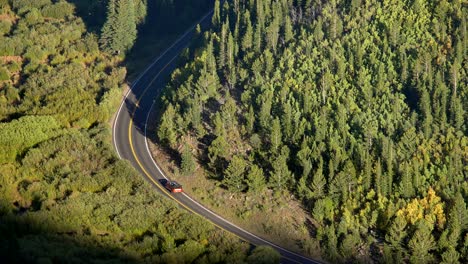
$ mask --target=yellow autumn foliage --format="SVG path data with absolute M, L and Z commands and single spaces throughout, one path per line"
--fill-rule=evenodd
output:
M 414 199 L 405 207 L 397 211 L 397 215 L 405 218 L 409 224 L 414 224 L 421 219 L 425 219 L 431 226 L 437 225 L 437 228 L 442 229 L 446 221 L 444 210 L 444 204 L 439 196 L 438 197 L 436 193 L 431 186 L 428 190 L 427 196 L 421 199 Z

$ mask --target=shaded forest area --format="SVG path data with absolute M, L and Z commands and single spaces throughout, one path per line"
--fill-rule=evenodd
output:
M 194 22 L 198 20 L 213 7 L 213 0 L 198 1 L 180 0 L 173 0 L 169 1 L 148 1 L 148 14 L 144 22 L 139 28 L 139 32 L 137 40 L 131 51 L 126 59 L 126 66 L 131 80 L 144 70 L 145 66 L 151 63 L 155 55 L 159 54 L 172 43 L 186 30 L 193 25 Z
M 468 199 L 468 40 L 467 31 L 468 7 L 464 1 L 456 0 L 427 1 L 419 0 L 392 1 L 384 0 L 234 0 L 215 2 L 212 31 L 206 33 L 204 42 L 189 63 L 174 72 L 170 86 L 163 96 L 164 111 L 158 122 L 157 136 L 166 147 L 179 154 L 180 174 L 190 176 L 200 163 L 207 176 L 232 193 L 261 195 L 268 189 L 280 194 L 293 194 L 301 201 L 313 220 L 310 241 L 298 241 L 308 255 L 319 251 L 322 257 L 332 262 L 425 263 L 468 263 L 468 213 L 466 204 Z
M 140 11 L 117 16 L 134 28 L 146 20 L 146 1 L 104 1 L 0 0 L 0 238 L 0 254 L 4 263 L 22 263 L 121 263 L 189 263 L 249 262 L 254 263 L 272 257 L 277 263 L 280 256 L 270 248 L 260 247 L 253 250 L 247 243 L 240 242 L 238 238 L 217 229 L 211 224 L 178 208 L 174 203 L 156 193 L 126 161 L 119 160 L 110 144 L 111 134 L 108 122 L 119 105 L 126 75 L 124 63 L 105 42 L 105 25 L 115 21 L 106 16 L 112 3 L 119 7 L 130 5 Z M 126 42 L 122 52 L 130 49 L 134 42 Z M 129 14 L 134 20 L 127 20 Z M 88 14 L 80 17 L 75 14 Z

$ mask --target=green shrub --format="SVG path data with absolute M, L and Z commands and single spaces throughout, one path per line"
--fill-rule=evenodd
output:
M 5 8 L 9 6 L 9 4 L 8 0 L 0 0 L 0 8 Z
M 5 81 L 10 80 L 10 77 L 8 72 L 5 68 L 1 67 L 3 68 L 0 68 L 0 81 Z
M 54 118 L 50 116 L 26 116 L 8 123 L 0 123 L 0 149 L 3 149 L 0 153 L 0 163 L 13 162 L 18 154 L 22 153 L 29 148 L 60 133 L 60 127 Z
M 58 65 L 63 63 L 67 60 L 66 59 L 63 55 L 59 54 L 54 56 L 53 56 L 51 61 L 51 65 Z
M 34 62 L 29 62 L 31 63 L 26 64 L 23 69 L 23 74 L 31 74 L 35 72 L 36 72 L 40 65 L 39 64 Z
M 6 97 L 6 99 L 10 102 L 20 99 L 18 89 L 17 89 L 10 84 L 7 84 L 4 89 L 4 93 Z
M 59 3 L 52 5 L 45 6 L 42 10 L 42 13 L 44 17 L 59 19 L 64 19 L 69 16 L 73 15 L 74 9 L 73 5 L 70 4 L 66 2 L 59 2 Z
M 96 35 L 92 34 L 88 34 L 84 37 L 83 42 L 84 44 L 87 48 L 88 52 L 94 53 L 99 52 L 99 48 L 97 39 Z
M 116 88 L 109 90 L 105 92 L 99 104 L 100 109 L 101 107 L 101 111 L 103 114 L 103 121 L 105 121 L 109 119 L 118 107 L 120 103 L 121 99 L 121 90 Z
M 12 73 L 19 72 L 21 69 L 21 65 L 20 65 L 16 62 L 13 61 L 11 62 L 6 66 L 8 71 Z
M 38 9 L 36 8 L 32 8 L 26 15 L 24 21 L 27 25 L 31 25 L 43 22 L 44 19 L 43 19 L 42 15 Z
M 13 9 L 18 10 L 22 9 L 23 10 L 29 10 L 32 8 L 40 8 L 46 5 L 51 4 L 51 0 L 13 0 L 11 2 Z
M 14 55 L 15 53 L 15 47 L 14 42 L 10 39 L 5 39 L 1 41 L 0 42 L 0 56 L 5 56 Z
M 12 23 L 10 21 L 4 20 L 2 21 L 0 21 L 0 35 L 5 35 L 9 33 L 11 29 Z
M 46 58 L 46 54 L 42 49 L 40 46 L 33 46 L 29 48 L 28 49 L 25 55 L 24 56 L 24 57 L 32 62 L 37 63 L 38 63 L 45 59 Z

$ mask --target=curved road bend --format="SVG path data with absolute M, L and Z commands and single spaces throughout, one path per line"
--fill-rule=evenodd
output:
M 174 200 L 186 209 L 205 218 L 213 223 L 218 227 L 234 234 L 243 240 L 255 245 L 268 245 L 276 249 L 282 256 L 281 263 L 312 263 L 316 264 L 321 263 L 290 251 L 261 238 L 233 224 L 214 213 L 200 204 L 184 193 L 174 195 L 167 192 L 162 186 L 159 181 L 167 178 L 153 159 L 149 151 L 146 133 L 147 128 L 146 124 L 154 103 L 153 99 L 158 95 L 165 85 L 165 79 L 170 75 L 174 68 L 176 59 L 178 55 L 189 43 L 192 37 L 195 27 L 195 25 L 187 31 L 164 52 L 135 80 L 127 94 L 124 97 L 121 105 L 116 115 L 113 126 L 113 136 L 114 146 L 120 158 L 126 159 L 148 180 L 162 193 Z M 210 24 L 212 11 L 199 20 L 199 24 L 206 25 Z

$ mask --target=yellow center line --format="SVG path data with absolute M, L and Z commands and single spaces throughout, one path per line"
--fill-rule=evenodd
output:
M 204 218 L 203 215 L 199 214 L 189 207 L 174 197 L 169 191 L 162 187 L 160 183 L 153 178 L 150 174 L 144 167 L 138 158 L 135 150 L 133 144 L 132 138 L 132 134 L 133 118 L 138 107 L 141 99 L 153 83 L 159 76 L 167 67 L 178 55 L 178 54 L 170 60 L 156 75 L 151 81 L 145 88 L 140 98 L 137 98 L 136 106 L 130 117 L 130 120 L 128 130 L 128 134 L 130 147 L 133 156 L 135 160 L 140 168 L 144 173 L 147 179 L 154 183 L 163 193 L 169 193 L 169 197 L 183 207 L 194 214 Z M 232 234 L 241 240 L 248 243 L 258 246 L 258 244 L 248 241 L 237 234 L 230 231 L 221 226 L 214 222 L 210 221 L 213 224 L 220 229 Z M 302 263 L 292 259 L 285 256 L 280 257 L 287 259 L 296 263 Z

